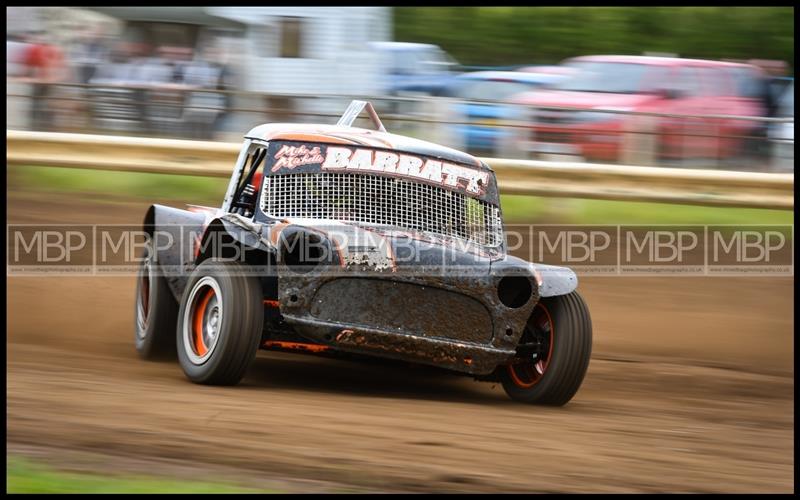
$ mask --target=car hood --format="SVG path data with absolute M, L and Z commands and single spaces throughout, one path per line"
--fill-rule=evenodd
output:
M 520 94 L 514 99 L 516 103 L 532 106 L 544 107 L 548 106 L 559 107 L 570 107 L 590 109 L 601 108 L 635 108 L 659 98 L 655 95 L 649 94 L 622 94 L 606 93 L 559 91 L 549 90 L 551 91 L 537 91 Z

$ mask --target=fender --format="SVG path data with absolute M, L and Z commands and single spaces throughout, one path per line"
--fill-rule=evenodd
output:
M 277 251 L 274 245 L 262 236 L 266 232 L 263 224 L 254 223 L 250 220 L 237 214 L 228 213 L 210 220 L 204 226 L 204 230 L 198 246 L 194 247 L 193 264 L 196 265 L 213 255 L 214 245 L 209 245 L 209 241 L 214 235 L 223 234 L 227 236 L 247 250 L 258 250 L 275 255 Z
M 153 238 L 154 245 L 156 269 L 164 275 L 175 299 L 179 300 L 191 269 L 187 264 L 192 264 L 192 255 L 193 241 L 202 233 L 207 216 L 206 214 L 154 204 L 149 207 L 143 220 L 143 230 Z
M 531 265 L 541 277 L 542 281 L 540 292 L 540 297 L 549 297 L 569 294 L 577 288 L 578 284 L 578 278 L 574 271 L 568 268 L 564 267 L 541 264 L 536 263 Z
M 218 212 L 209 210 L 199 211 L 185 210 L 154 204 L 147 210 L 143 223 L 143 230 L 153 238 L 157 269 L 162 272 L 175 299 L 179 301 L 189 277 L 195 266 L 212 255 L 215 246 L 208 241 L 214 236 L 222 233 L 247 249 L 253 249 L 275 254 L 277 250 L 270 242 L 262 238 L 262 226 L 236 214 L 225 214 L 220 216 Z
M 492 273 L 497 273 L 523 275 L 534 275 L 538 288 L 539 297 L 549 297 L 569 294 L 577 288 L 578 280 L 575 272 L 568 268 L 529 262 L 507 254 L 503 259 L 492 261 Z

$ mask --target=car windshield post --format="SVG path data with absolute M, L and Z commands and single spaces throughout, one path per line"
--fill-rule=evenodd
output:
M 238 187 L 234 200 L 238 197 L 245 186 L 251 182 L 255 173 L 260 166 L 266 154 L 267 149 L 259 147 L 259 149 L 256 149 L 251 156 L 251 164 L 250 169 L 246 176 L 242 181 Z
M 251 150 L 253 143 L 251 139 L 245 139 L 238 158 L 231 176 L 221 209 L 225 212 L 229 211 L 232 205 L 235 194 L 244 169 L 245 167 L 247 158 Z

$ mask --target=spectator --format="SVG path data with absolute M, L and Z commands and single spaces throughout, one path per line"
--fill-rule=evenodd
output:
M 27 38 L 28 42 L 25 53 L 24 62 L 26 72 L 32 83 L 32 125 L 34 130 L 48 130 L 52 119 L 49 98 L 52 84 L 61 80 L 65 75 L 65 70 L 63 53 L 60 48 L 46 41 L 44 32 L 40 31 L 30 32 Z
M 75 46 L 71 54 L 71 61 L 74 66 L 77 82 L 87 84 L 91 81 L 98 69 L 108 63 L 110 55 L 107 41 L 103 38 L 102 31 L 93 35 L 88 35 L 79 40 Z
M 173 82 L 174 65 L 165 57 L 163 49 L 159 48 L 152 51 L 151 57 L 143 58 L 137 61 L 139 66 L 137 76 L 139 83 L 152 86 L 162 85 Z
M 131 61 L 127 46 L 123 43 L 118 43 L 111 51 L 107 63 L 98 67 L 89 82 L 93 84 L 113 84 L 124 85 L 134 78 L 134 66 Z
M 205 90 L 207 92 L 190 92 L 185 115 L 191 138 L 209 139 L 213 136 L 214 126 L 217 122 L 218 118 L 224 109 L 225 99 L 223 95 L 215 92 L 208 92 L 208 90 L 217 90 L 222 76 L 222 68 L 218 65 L 213 64 L 204 57 L 208 52 L 201 54 L 184 67 L 184 75 L 185 83 L 193 88 Z
M 28 71 L 26 63 L 26 53 L 29 46 L 20 37 L 9 35 L 7 37 L 7 76 L 12 77 L 22 77 L 27 76 Z

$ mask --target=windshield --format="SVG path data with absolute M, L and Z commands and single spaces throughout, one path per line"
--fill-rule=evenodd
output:
M 447 73 L 457 64 L 443 52 L 435 48 L 421 50 L 400 50 L 398 49 L 390 51 L 391 65 L 391 73 L 399 75 L 434 74 Z
M 412 74 L 417 64 L 417 54 L 411 51 L 398 50 L 390 51 L 390 56 L 392 60 L 391 72 L 395 74 Z
M 535 86 L 519 82 L 505 81 L 468 81 L 460 83 L 450 94 L 451 96 L 469 100 L 484 100 L 503 101 L 514 95 L 531 90 Z
M 619 93 L 639 93 L 643 91 L 644 74 L 650 69 L 648 65 L 632 63 L 600 62 L 575 62 L 567 64 L 567 66 L 579 70 L 574 76 L 554 86 L 556 90 L 588 92 Z

